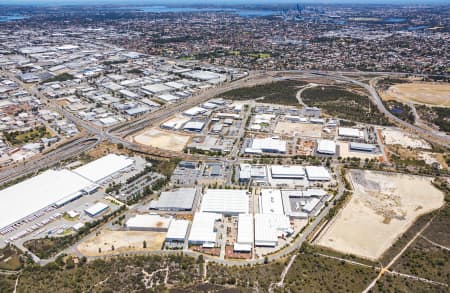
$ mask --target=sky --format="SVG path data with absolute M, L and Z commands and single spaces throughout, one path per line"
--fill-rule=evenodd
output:
M 299 0 L 301 1 L 293 0 L 219 0 L 189 0 L 185 1 L 175 0 L 0 0 L 0 4 L 6 4 L 10 5 L 14 4 L 29 5 L 49 5 L 82 4 L 96 5 L 113 4 L 126 4 L 141 5 L 164 4 L 176 5 L 177 4 L 186 5 L 191 4 L 212 4 L 216 5 L 227 4 L 256 4 L 297 3 L 297 2 L 304 3 L 323 3 L 327 4 L 346 3 L 352 3 L 359 4 L 363 3 L 376 4 L 425 4 L 436 3 L 441 4 L 450 3 L 450 0 L 315 0 Z

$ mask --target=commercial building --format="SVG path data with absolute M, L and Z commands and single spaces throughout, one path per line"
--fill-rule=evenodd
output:
M 334 141 L 330 140 L 318 140 L 317 149 L 317 153 L 328 155 L 335 155 L 336 153 L 336 144 Z
M 208 246 L 216 243 L 216 232 L 215 225 L 216 221 L 221 220 L 223 215 L 215 213 L 206 213 L 200 212 L 202 213 L 195 213 L 190 233 L 188 240 L 190 244 L 197 245 L 203 245 Z
M 226 215 L 237 215 L 243 213 L 247 214 L 249 211 L 249 197 L 246 190 L 238 190 L 216 189 L 208 189 L 203 196 L 201 206 L 201 211 L 203 212 L 218 213 Z
M 95 183 L 99 183 L 126 169 L 130 167 L 134 164 L 134 160 L 128 157 L 121 155 L 112 154 L 108 154 L 108 155 L 75 169 L 72 171 L 77 174 Z
M 286 153 L 287 145 L 286 141 L 281 140 L 276 138 L 254 138 L 253 140 L 250 148 L 246 148 L 245 151 L 247 153 L 251 153 L 256 154 L 265 152 L 266 153 Z
M 308 180 L 313 181 L 329 181 L 331 180 L 331 176 L 326 168 L 322 166 L 307 166 L 305 168 L 308 179 Z
M 349 145 L 349 149 L 355 151 L 373 152 L 375 151 L 377 147 L 374 145 L 370 144 L 358 143 L 354 142 L 350 142 Z
M 189 221 L 185 220 L 181 220 L 173 219 L 171 222 L 166 235 L 165 241 L 168 242 L 182 242 L 185 240 L 187 233 L 189 225 Z
M 101 202 L 98 202 L 93 205 L 89 207 L 84 210 L 86 214 L 92 217 L 95 217 L 100 214 L 107 210 L 109 207 L 109 206 Z
M 303 167 L 302 166 L 294 165 L 285 166 L 277 165 L 273 165 L 270 167 L 271 173 L 271 177 L 274 179 L 301 179 L 305 177 L 305 171 Z
M 284 214 L 283 201 L 282 203 L 281 191 L 276 189 L 262 189 L 261 194 L 259 198 L 259 203 L 260 213 L 263 214 Z
M 186 125 L 183 126 L 183 130 L 187 131 L 200 132 L 203 128 L 205 124 L 205 122 L 199 121 L 190 121 L 184 124 Z
M 255 246 L 277 247 L 278 243 L 278 238 L 287 235 L 291 229 L 289 217 L 281 214 L 255 214 Z
M 153 214 L 145 214 L 143 215 L 137 215 L 127 220 L 126 226 L 129 230 L 146 231 L 164 232 L 168 231 L 172 218 L 163 217 L 159 215 Z
M 191 108 L 183 112 L 183 115 L 188 116 L 196 116 L 203 113 L 207 112 L 207 110 L 201 107 L 196 106 L 196 107 Z
M 31 178 L 0 191 L 0 229 L 7 227 L 50 206 L 61 206 L 80 197 L 84 194 L 83 190 L 93 184 L 88 180 L 68 170 L 48 170 L 39 175 Z
M 254 240 L 254 236 L 253 227 L 254 227 L 253 216 L 250 214 L 240 214 L 238 220 L 237 242 L 234 245 L 233 250 L 237 252 L 251 252 Z
M 162 210 L 173 211 L 187 211 L 192 210 L 193 204 L 195 198 L 196 192 L 196 188 L 180 188 L 175 190 L 171 191 L 162 192 L 158 200 L 153 200 L 150 205 L 150 209 Z
M 338 131 L 338 135 L 342 137 L 351 138 L 360 139 L 364 138 L 364 132 L 358 129 L 354 128 L 339 127 Z

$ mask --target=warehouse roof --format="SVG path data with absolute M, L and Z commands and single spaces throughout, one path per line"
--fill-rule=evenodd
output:
M 159 199 L 151 202 L 150 208 L 154 209 L 169 210 L 191 210 L 193 205 L 194 200 L 196 193 L 196 188 L 180 188 L 175 190 L 171 191 L 162 192 Z
M 201 207 L 201 212 L 210 212 L 219 213 L 230 214 L 249 213 L 249 197 L 246 190 L 237 190 L 215 189 L 208 189 L 203 196 Z
M 107 206 L 106 204 L 101 202 L 98 202 L 93 205 L 85 209 L 84 211 L 88 214 L 92 216 L 96 216 L 98 214 L 102 212 L 108 208 L 108 204 Z
M 305 171 L 303 167 L 302 166 L 294 165 L 285 166 L 277 165 L 272 165 L 271 168 L 272 178 L 303 178 L 305 175 Z
M 146 214 L 142 215 L 137 215 L 127 220 L 126 225 L 128 228 L 143 229 L 168 229 L 171 222 L 171 218 L 161 217 L 163 216 L 152 214 Z
M 281 192 L 280 190 L 272 189 L 262 189 L 261 191 L 261 195 L 259 199 L 260 207 L 260 213 L 265 214 L 284 214 L 283 203 L 282 204 Z
M 188 130 L 194 130 L 198 131 L 202 130 L 205 124 L 204 122 L 198 121 L 188 121 L 183 127 L 183 129 Z
M 352 137 L 356 138 L 360 138 L 364 137 L 364 135 L 363 131 L 359 130 L 360 129 L 353 128 L 339 127 L 339 128 L 338 132 L 339 136 Z
M 189 221 L 185 220 L 181 220 L 173 219 L 170 224 L 169 228 L 166 235 L 166 239 L 171 240 L 177 240 L 181 241 L 185 239 L 187 232 L 189 224 Z
M 282 153 L 286 152 L 286 141 L 281 140 L 274 138 L 254 138 L 252 142 L 251 149 L 255 150 L 259 150 L 269 152 L 278 152 Z
M 307 175 L 309 180 L 331 180 L 331 177 L 328 171 L 325 167 L 321 166 L 308 166 L 306 167 L 305 167 Z
M 318 140 L 317 152 L 324 154 L 330 154 L 334 155 L 336 152 L 336 144 L 334 141 L 330 140 Z
M 255 245 L 276 245 L 279 236 L 286 232 L 290 227 L 290 221 L 288 216 L 277 214 L 255 214 Z
M 254 236 L 253 229 L 254 224 L 253 221 L 253 216 L 249 214 L 240 214 L 238 220 L 237 243 L 242 244 L 253 244 L 253 234 Z
M 216 232 L 214 232 L 214 226 L 216 221 L 222 218 L 221 214 L 213 213 L 196 213 L 193 220 L 191 229 L 189 237 L 189 241 L 199 243 L 199 242 L 206 243 L 204 242 L 216 243 Z
M 113 154 L 110 154 L 73 170 L 76 173 L 91 181 L 95 182 L 99 182 L 128 167 L 134 164 L 134 160 L 126 156 Z
M 10 225 L 40 210 L 57 202 L 63 202 L 68 201 L 74 196 L 79 194 L 80 190 L 86 188 L 92 184 L 89 180 L 67 170 L 48 170 L 37 176 L 31 178 L 0 191 L 0 229 Z

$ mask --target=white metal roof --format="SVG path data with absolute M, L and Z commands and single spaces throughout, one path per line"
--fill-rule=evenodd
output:
M 183 129 L 188 130 L 200 130 L 204 128 L 205 123 L 200 121 L 188 121 L 183 127 Z
M 195 106 L 183 112 L 184 115 L 190 116 L 194 116 L 200 114 L 205 113 L 207 110 L 201 107 Z
M 108 208 L 108 204 L 107 206 L 106 204 L 101 202 L 98 202 L 93 205 L 89 207 L 84 210 L 87 214 L 95 216 L 96 215 L 100 213 Z
M 308 166 L 306 167 L 305 167 L 307 175 L 309 180 L 331 180 L 331 177 L 328 171 L 325 167 L 321 166 Z
M 159 199 L 151 202 L 151 208 L 157 209 L 170 210 L 188 210 L 192 209 L 193 203 L 196 193 L 196 188 L 180 188 L 175 190 L 162 192 Z
M 282 202 L 281 191 L 276 189 L 263 189 L 262 188 L 261 193 L 259 200 L 260 204 L 260 213 L 265 214 L 284 214 L 283 204 Z
M 238 226 L 237 243 L 242 244 L 253 244 L 253 234 L 254 236 L 253 229 L 254 225 L 253 220 L 253 216 L 250 214 L 240 214 L 238 220 Z
M 134 160 L 128 157 L 121 155 L 112 154 L 108 154 L 108 155 L 87 164 L 78 168 L 73 170 L 76 173 L 94 182 L 99 182 L 112 175 L 134 164 Z
M 288 216 L 277 214 L 255 214 L 255 245 L 259 246 L 262 245 L 275 245 L 278 241 L 278 237 L 285 233 L 290 227 L 291 229 L 289 218 Z
M 361 130 L 355 128 L 339 127 L 338 131 L 338 135 L 341 136 L 350 137 L 361 138 L 365 135 L 364 134 Z
M 307 202 L 303 208 L 304 211 L 308 213 L 312 212 L 317 205 L 320 201 L 320 199 L 316 198 L 312 198 L 311 200 Z
M 246 190 L 237 190 L 215 189 L 208 189 L 203 196 L 201 207 L 201 212 L 209 212 L 229 214 L 248 213 L 249 211 L 249 197 L 247 194 Z
M 205 242 L 216 243 L 216 232 L 214 232 L 214 227 L 215 221 L 220 219 L 223 217 L 219 214 L 215 213 L 196 213 L 193 220 L 189 238 L 188 238 L 190 242 L 200 243 L 200 242 L 204 243 Z
M 303 178 L 305 175 L 305 171 L 303 167 L 298 165 L 291 165 L 287 166 L 277 165 L 272 165 L 271 168 L 272 178 Z
M 336 152 L 336 144 L 334 141 L 330 140 L 318 140 L 317 152 L 325 154 L 330 154 L 334 155 Z
M 282 153 L 286 152 L 286 141 L 281 140 L 272 138 L 254 138 L 252 142 L 251 149 L 264 151 L 267 152 L 277 152 Z
M 175 219 L 171 221 L 168 231 L 166 235 L 166 239 L 171 240 L 177 240 L 181 241 L 185 239 L 187 232 L 189 224 L 189 221 L 185 220 L 177 220 Z
M 141 229 L 168 229 L 171 222 L 171 218 L 161 217 L 163 216 L 152 214 L 146 214 L 142 215 L 137 215 L 127 220 L 126 225 L 128 228 Z
M 66 198 L 70 197 L 93 183 L 84 178 L 67 170 L 48 170 L 39 175 L 7 188 L 0 191 L 0 229 L 10 225 L 42 209 Z

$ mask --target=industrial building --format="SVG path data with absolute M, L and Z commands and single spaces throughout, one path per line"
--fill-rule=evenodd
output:
M 101 202 L 98 202 L 93 205 L 85 209 L 85 213 L 91 217 L 95 217 L 100 214 L 107 210 L 109 207 L 109 206 Z
M 158 200 L 153 200 L 150 205 L 150 209 L 172 211 L 188 211 L 192 210 L 193 205 L 196 194 L 196 188 L 180 188 L 175 190 L 162 192 Z
M 259 165 L 241 164 L 240 166 L 239 179 L 242 182 L 248 182 L 251 180 L 253 180 L 257 182 L 260 181 L 264 181 L 266 178 L 266 166 L 264 165 Z
M 122 171 L 134 165 L 134 159 L 121 155 L 112 154 L 108 154 L 108 155 L 75 169 L 72 171 L 77 174 L 91 181 L 96 183 L 100 183 L 105 180 Z
M 190 244 L 196 245 L 200 245 L 209 246 L 216 243 L 216 239 L 217 233 L 215 227 L 215 222 L 222 219 L 222 215 L 217 213 L 206 213 L 200 212 L 202 213 L 195 213 L 190 233 L 188 240 Z
M 262 153 L 286 153 L 287 146 L 287 142 L 276 138 L 254 138 L 252 142 L 251 147 L 245 149 L 245 153 L 257 154 Z
M 326 168 L 322 166 L 307 166 L 305 168 L 308 179 L 308 180 L 313 181 L 329 181 L 331 180 L 331 176 Z
M 334 141 L 330 140 L 318 140 L 317 147 L 317 153 L 321 154 L 330 155 L 335 155 L 336 153 L 336 144 Z
M 362 143 L 350 142 L 349 145 L 349 149 L 353 151 L 360 151 L 369 152 L 373 152 L 375 151 L 377 147 L 375 145 Z
M 183 242 L 186 238 L 187 233 L 189 225 L 189 221 L 185 220 L 181 220 L 173 219 L 171 222 L 166 235 L 165 241 L 168 242 Z
M 197 132 L 201 132 L 205 124 L 205 122 L 199 121 L 189 121 L 183 126 L 183 130 L 188 131 Z
M 203 196 L 201 206 L 201 211 L 203 212 L 218 213 L 226 215 L 237 215 L 243 213 L 247 214 L 249 211 L 249 197 L 246 190 L 239 190 L 217 189 L 208 189 Z
M 142 215 L 136 215 L 127 220 L 126 226 L 129 230 L 142 231 L 147 231 L 164 232 L 168 231 L 172 218 L 163 217 L 159 215 L 153 214 L 144 214 Z
M 276 247 L 278 244 L 278 238 L 288 235 L 292 230 L 289 218 L 288 216 L 280 214 L 255 214 L 255 246 Z
M 259 198 L 259 203 L 260 213 L 263 214 L 284 214 L 283 201 L 282 203 L 281 191 L 276 189 L 262 189 L 261 194 Z
M 364 138 L 364 132 L 360 130 L 355 128 L 339 127 L 338 131 L 338 135 L 342 137 L 349 138 L 360 139 Z
M 303 167 L 302 166 L 294 165 L 285 166 L 277 165 L 273 165 L 270 167 L 271 173 L 271 177 L 274 179 L 301 179 L 305 177 L 305 171 Z
M 238 218 L 237 240 L 234 244 L 233 250 L 236 252 L 250 252 L 252 249 L 254 240 L 254 236 L 253 227 L 254 227 L 253 216 L 250 214 L 240 214 Z
M 92 185 L 92 182 L 68 170 L 47 170 L 41 174 L 0 191 L 0 230 L 38 212 L 39 211 L 51 206 L 61 206 L 80 197 L 85 193 L 82 191 Z

